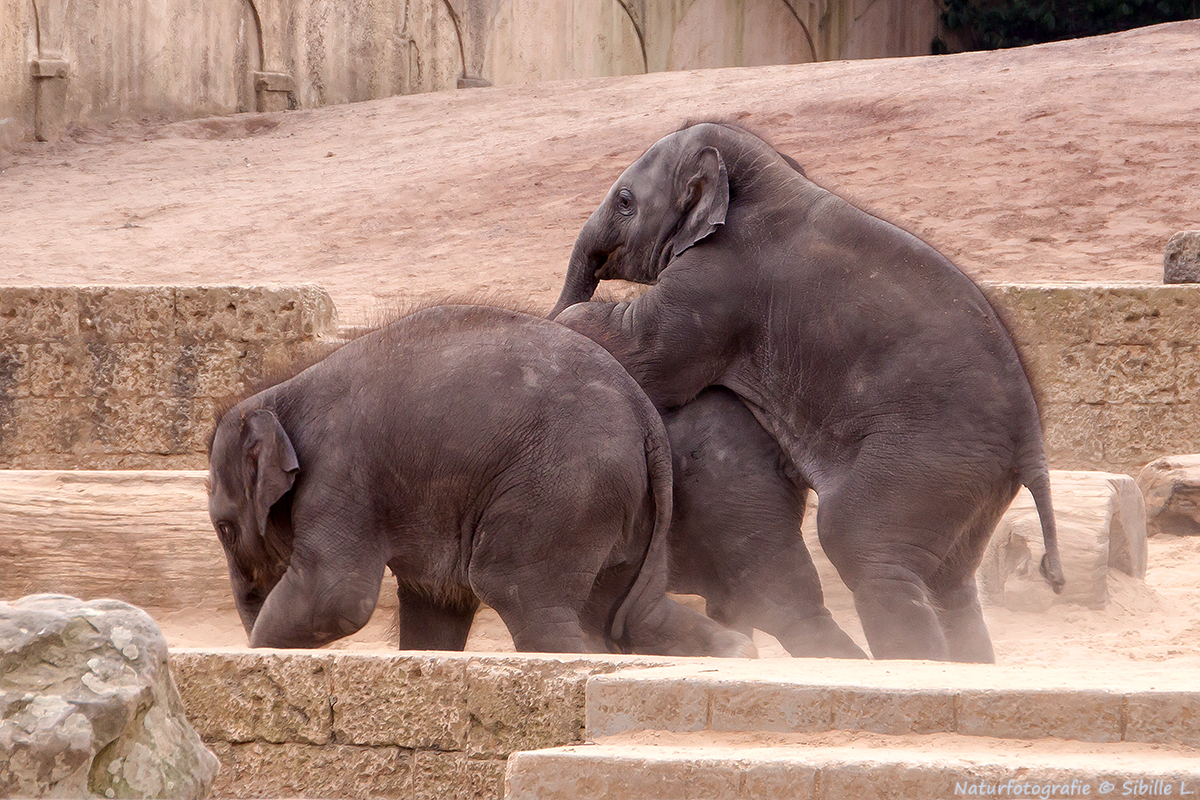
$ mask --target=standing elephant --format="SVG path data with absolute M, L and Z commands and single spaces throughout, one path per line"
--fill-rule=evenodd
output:
M 801 479 L 819 493 L 818 534 L 824 550 L 851 591 L 872 652 L 876 657 L 994 661 L 973 575 L 995 524 L 1023 483 L 1036 500 L 1046 546 L 1041 572 L 1057 591 L 1062 581 L 1038 409 L 1014 342 L 977 285 L 925 242 L 816 186 L 763 140 L 735 126 L 702 122 L 662 138 L 621 175 L 577 236 L 563 290 L 551 317 L 601 343 L 624 365 L 660 410 L 684 405 L 708 385 L 723 385 L 739 395 L 783 449 Z M 654 285 L 629 303 L 587 303 L 600 280 L 616 278 Z
M 708 387 L 688 404 L 662 414 L 672 450 L 674 507 L 670 535 L 668 588 L 672 591 L 704 596 L 709 617 L 748 636 L 755 627 L 776 637 L 792 656 L 866 658 L 865 654 L 834 621 L 824 603 L 819 576 L 800 533 L 808 487 L 798 481 L 778 445 L 735 394 L 722 387 Z
M 480 600 L 496 609 L 520 650 L 570 652 L 612 648 L 660 655 L 753 655 L 750 640 L 666 598 L 668 532 L 672 502 L 670 452 L 663 424 L 649 400 L 607 352 L 582 336 L 544 319 L 482 306 L 447 306 L 425 309 L 351 342 L 308 369 L 239 403 L 221 418 L 210 448 L 210 516 L 225 551 L 237 607 L 253 647 L 317 647 L 362 628 L 374 610 L 385 566 L 397 577 L 402 648 L 462 650 Z

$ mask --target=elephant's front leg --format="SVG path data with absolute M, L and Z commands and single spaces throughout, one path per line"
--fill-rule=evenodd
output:
M 316 544 L 298 541 L 287 571 L 268 596 L 250 634 L 251 647 L 316 648 L 356 632 L 366 625 L 376 605 L 384 568 L 383 560 L 368 548 L 358 546 L 339 546 L 339 539 L 331 537 Z

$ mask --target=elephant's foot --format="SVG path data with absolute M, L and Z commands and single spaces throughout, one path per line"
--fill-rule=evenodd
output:
M 974 579 L 954 591 L 935 592 L 934 600 L 937 605 L 937 613 L 948 643 L 950 660 L 975 663 L 995 663 L 995 654 L 982 612 Z
M 868 655 L 828 615 L 803 620 L 789 626 L 787 630 L 776 633 L 769 630 L 765 632 L 773 634 L 793 657 L 843 658 L 852 659 L 867 659 Z
M 738 632 L 724 627 L 706 616 L 679 604 L 664 595 L 648 612 L 626 622 L 626 638 L 633 652 L 649 655 L 736 657 L 757 658 L 758 652 L 750 638 Z

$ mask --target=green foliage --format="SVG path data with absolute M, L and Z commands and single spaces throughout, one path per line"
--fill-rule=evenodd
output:
M 943 0 L 942 20 L 948 30 L 966 32 L 982 50 L 1019 46 L 1108 33 L 1159 23 L 1200 17 L 1200 0 Z

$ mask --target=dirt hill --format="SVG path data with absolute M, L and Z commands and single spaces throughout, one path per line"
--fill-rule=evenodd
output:
M 379 307 L 456 292 L 483 290 L 550 305 L 558 290 L 575 234 L 620 171 L 654 141 L 689 119 L 724 118 L 750 126 L 805 165 L 810 178 L 927 239 L 977 278 L 988 280 L 1159 282 L 1163 247 L 1171 233 L 1200 226 L 1200 129 L 1196 101 L 1200 75 L 1200 20 L 1091 39 L 991 53 L 674 73 L 416 95 L 312 111 L 237 116 L 166 125 L 144 122 L 101 131 L 75 130 L 67 141 L 0 154 L 0 280 L 9 284 L 315 282 L 331 290 L 344 322 L 368 321 Z

